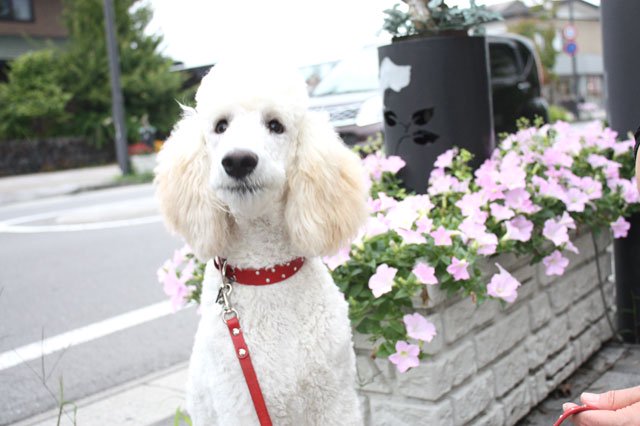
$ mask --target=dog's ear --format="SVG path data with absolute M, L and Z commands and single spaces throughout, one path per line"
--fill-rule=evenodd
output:
M 360 159 L 343 144 L 324 115 L 309 112 L 304 116 L 299 132 L 295 155 L 287 174 L 288 184 L 285 214 L 290 238 L 295 247 L 306 255 L 325 255 L 333 253 L 350 242 L 366 219 L 366 202 L 365 175 Z
M 209 183 L 211 160 L 206 148 L 204 138 L 195 110 L 184 107 L 184 117 L 178 122 L 158 155 L 158 164 L 155 170 L 156 196 L 159 202 L 160 210 L 169 229 L 174 232 L 180 234 L 193 249 L 199 259 L 206 260 L 223 252 L 229 237 L 231 222 L 225 207 L 215 195 Z

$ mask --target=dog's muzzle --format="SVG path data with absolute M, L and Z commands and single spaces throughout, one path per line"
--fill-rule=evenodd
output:
M 258 156 L 253 152 L 245 150 L 238 150 L 228 153 L 222 160 L 222 165 L 226 173 L 231 177 L 238 180 L 242 179 L 251 174 L 258 164 Z

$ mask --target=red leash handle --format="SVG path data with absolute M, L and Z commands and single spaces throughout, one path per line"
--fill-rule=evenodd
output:
M 574 407 L 571 409 L 564 412 L 554 424 L 553 426 L 559 426 L 569 417 L 584 411 L 593 410 L 597 410 L 598 408 L 586 405 L 581 405 L 583 406 L 578 406 Z
M 260 387 L 259 382 L 250 357 L 247 345 L 244 338 L 237 315 L 235 315 L 229 319 L 225 318 L 225 323 L 227 324 L 232 341 L 239 361 L 261 426 L 272 426 L 272 422 Z

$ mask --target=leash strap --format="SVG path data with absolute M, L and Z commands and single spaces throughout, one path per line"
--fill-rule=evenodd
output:
M 260 387 L 258 379 L 251 360 L 248 348 L 243 335 L 237 315 L 225 320 L 242 370 L 261 426 L 272 426 L 272 422 Z
M 593 410 L 597 410 L 597 408 L 586 405 L 581 405 L 583 406 L 577 406 L 563 413 L 554 424 L 553 426 L 559 426 L 567 419 L 571 416 L 579 413 L 584 411 Z

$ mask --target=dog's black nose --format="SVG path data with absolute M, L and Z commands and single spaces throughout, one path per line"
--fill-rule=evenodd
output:
M 230 176 L 236 179 L 241 179 L 247 176 L 254 170 L 258 163 L 258 157 L 254 152 L 243 150 L 237 150 L 239 151 L 234 151 L 226 155 L 222 160 L 222 165 L 226 173 Z

